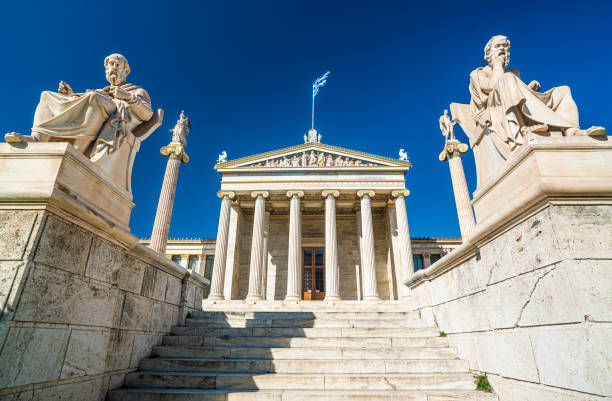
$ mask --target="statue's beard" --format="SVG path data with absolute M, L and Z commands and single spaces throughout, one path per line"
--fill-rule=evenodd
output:
M 106 73 L 106 76 L 107 80 L 111 85 L 116 86 L 123 84 L 124 80 L 123 76 L 122 75 L 119 71 L 115 70 L 111 70 Z

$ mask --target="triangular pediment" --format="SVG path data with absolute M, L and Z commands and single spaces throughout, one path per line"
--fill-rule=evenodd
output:
M 319 143 L 305 143 L 299 145 L 227 161 L 216 165 L 214 169 L 260 169 L 323 168 L 362 167 L 366 168 L 379 167 L 392 167 L 408 169 L 412 166 L 409 161 L 396 159 Z

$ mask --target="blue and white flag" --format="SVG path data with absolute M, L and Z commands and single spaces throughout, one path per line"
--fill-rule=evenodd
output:
M 315 81 L 313 84 L 313 99 L 317 94 L 319 90 L 319 88 L 325 86 L 327 81 L 327 77 L 329 76 L 330 72 L 331 71 L 327 71 L 327 72 L 317 79 Z

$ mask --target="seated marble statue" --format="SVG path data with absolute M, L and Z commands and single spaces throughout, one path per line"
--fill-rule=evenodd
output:
M 522 145 L 533 135 L 558 136 L 572 136 L 577 135 L 602 136 L 606 134 L 604 127 L 594 126 L 585 130 L 580 128 L 578 109 L 568 86 L 555 87 L 545 92 L 540 92 L 540 85 L 536 80 L 526 84 L 522 81 L 518 70 L 508 67 L 510 60 L 510 41 L 506 36 L 498 35 L 492 37 L 485 46 L 484 55 L 487 65 L 471 72 L 469 89 L 471 96 L 471 105 L 451 104 L 451 109 L 454 120 L 458 122 L 470 139 L 470 143 L 474 151 L 477 167 L 478 186 L 486 181 L 505 164 L 512 152 Z
M 128 140 L 133 129 L 153 116 L 149 94 L 140 87 L 126 82 L 126 78 L 131 71 L 126 58 L 119 54 L 112 54 L 104 59 L 106 78 L 110 85 L 102 89 L 89 90 L 84 93 L 74 93 L 71 87 L 64 82 L 60 82 L 58 92 L 47 91 L 42 92 L 39 104 L 36 109 L 31 136 L 22 135 L 17 133 L 7 133 L 4 138 L 8 142 L 48 142 L 55 141 L 70 142 L 77 149 L 94 161 L 99 160 L 107 154 L 111 154 L 121 146 L 123 141 Z
M 572 97 L 570 88 L 566 86 L 555 87 L 545 92 L 540 93 L 540 84 L 536 81 L 532 81 L 527 85 L 521 80 L 519 70 L 507 68 L 510 60 L 510 41 L 506 36 L 498 35 L 490 39 L 485 48 L 485 59 L 488 65 L 474 70 L 470 75 L 471 113 L 481 126 L 488 126 L 513 150 L 517 145 L 522 145 L 528 132 L 540 133 L 554 131 L 558 131 L 565 136 L 580 135 L 605 135 L 605 129 L 601 127 L 592 127 L 586 130 L 580 129 L 578 109 Z

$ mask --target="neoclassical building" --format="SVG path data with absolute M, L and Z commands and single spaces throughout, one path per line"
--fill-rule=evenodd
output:
M 405 175 L 411 166 L 410 162 L 323 144 L 312 129 L 304 144 L 218 163 L 214 168 L 221 174 L 221 188 L 218 193 L 221 203 L 211 288 L 209 299 L 214 300 L 378 300 L 395 300 L 407 295 L 406 287 L 401 284 L 414 271 L 414 266 L 405 201 L 409 193 L 405 185 Z

